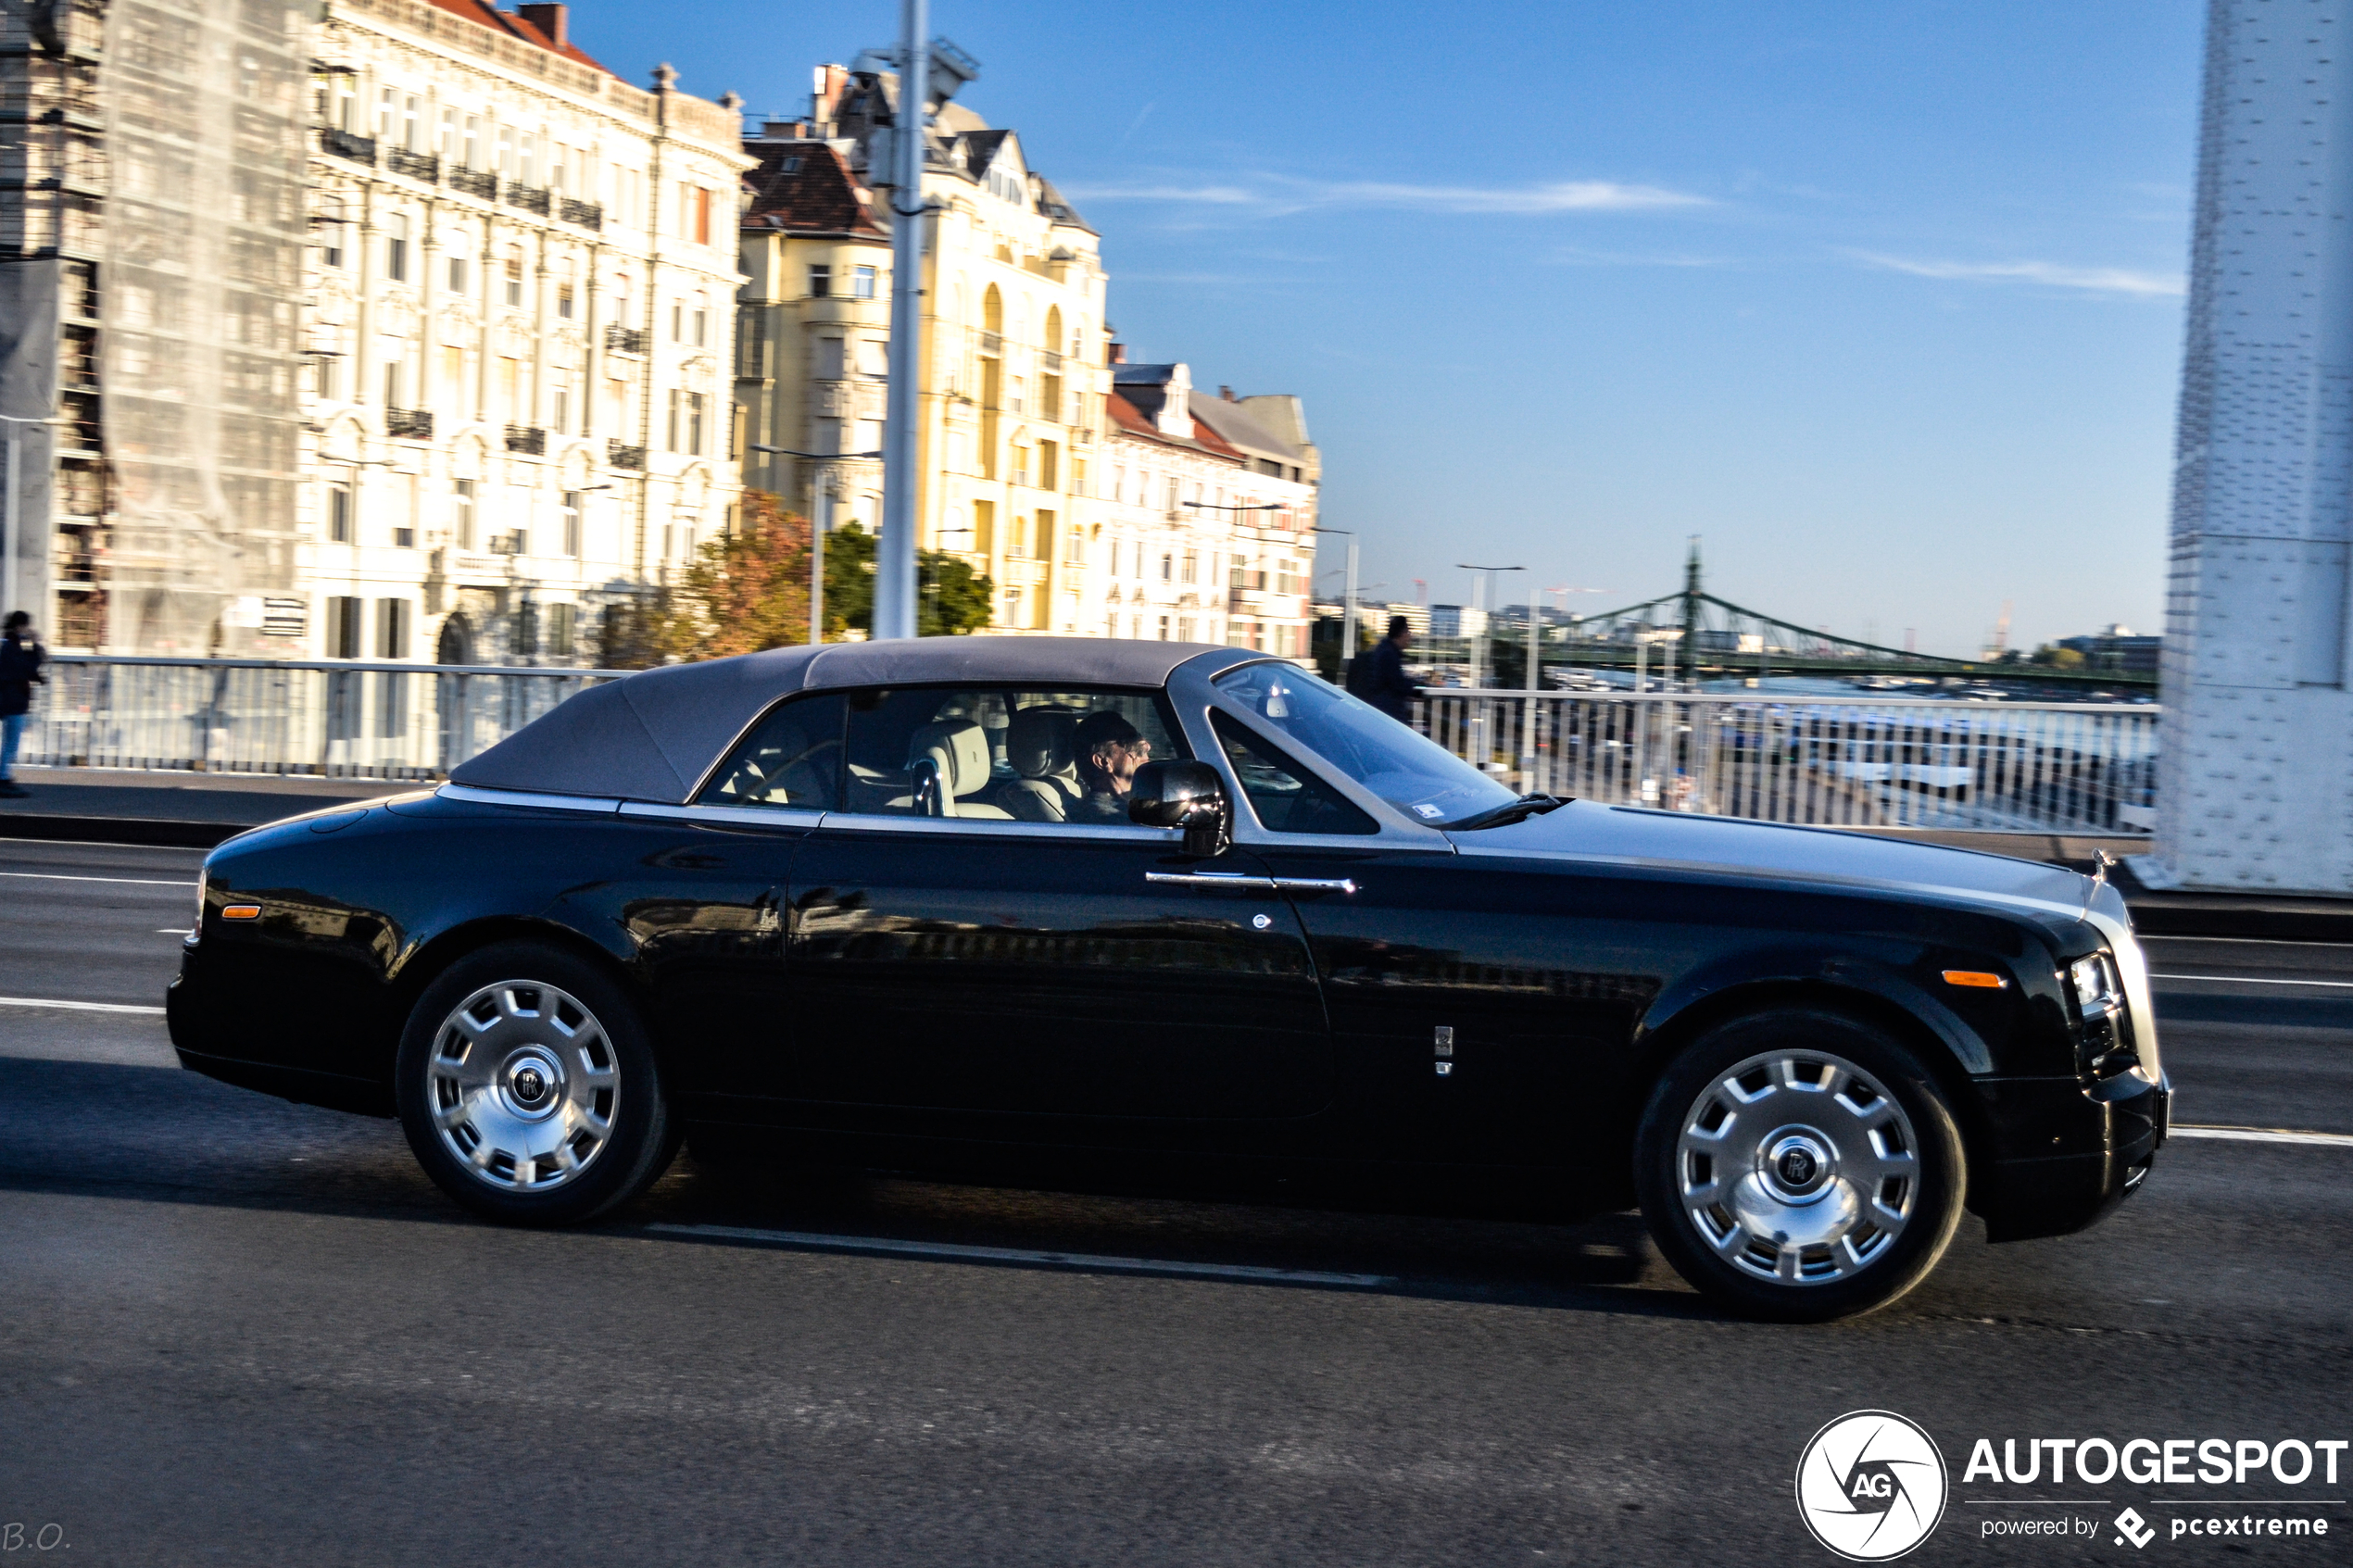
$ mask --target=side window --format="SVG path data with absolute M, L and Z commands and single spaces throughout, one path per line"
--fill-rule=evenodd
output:
M 845 701 L 838 693 L 787 699 L 758 725 L 697 797 L 697 804 L 785 808 L 817 810 L 838 809 Z
M 852 693 L 845 743 L 844 809 L 857 813 L 1093 825 L 1126 824 L 1126 800 L 1136 768 L 1155 758 L 1182 757 L 1156 695 L 1141 691 L 914 687 Z
M 1212 711 L 1212 724 L 1256 817 L 1270 833 L 1333 834 L 1368 834 L 1379 832 L 1378 822 L 1313 774 L 1221 711 Z

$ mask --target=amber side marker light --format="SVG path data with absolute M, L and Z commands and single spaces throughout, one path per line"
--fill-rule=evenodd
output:
M 249 904 L 225 905 L 221 910 L 221 918 L 231 920 L 254 920 L 259 918 L 262 912 L 261 906 Z
M 1943 971 L 1943 979 L 1949 985 L 1969 988 L 2000 989 L 2007 987 L 2007 979 L 1995 973 L 1957 970 Z

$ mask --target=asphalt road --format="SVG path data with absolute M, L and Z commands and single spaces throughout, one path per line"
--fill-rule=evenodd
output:
M 1900 1411 L 1935 1436 L 1954 1475 L 1946 1517 L 1910 1562 L 2137 1559 L 2108 1524 L 2128 1504 L 2158 1528 L 2147 1556 L 2343 1562 L 2353 1551 L 2353 1456 L 2327 1486 L 1994 1486 L 1961 1475 L 1976 1438 L 2353 1438 L 2353 1145 L 2179 1137 L 2118 1217 L 2082 1236 L 1989 1248 L 1972 1222 L 1937 1275 L 1894 1311 L 1843 1326 L 1769 1328 L 1718 1317 L 1655 1261 L 1630 1216 L 1561 1229 L 840 1178 L 753 1198 L 683 1160 L 644 1204 L 598 1231 L 508 1233 L 465 1221 L 422 1178 L 392 1124 L 287 1105 L 179 1072 L 154 1014 L 19 1005 L 26 1000 L 155 1007 L 192 907 L 195 852 L 1 843 L 0 1003 L 0 1560 L 111 1563 L 1800 1563 L 1833 1562 L 1801 1529 L 1791 1478 L 1806 1437 L 1844 1411 Z M 2353 949 L 2170 940 L 2152 948 L 2163 981 L 2167 1058 L 2189 1123 L 2353 1135 Z M 2171 1522 L 2222 1512 L 2328 1519 L 2328 1537 L 2171 1538 Z M 1227 1273 L 1183 1274 L 921 1251 L 935 1243 L 1197 1265 Z M 1994 1521 L 2065 1517 L 2096 1523 L 2095 1536 L 1987 1538 Z M 774 1243 L 777 1232 L 917 1248 L 894 1254 Z M 1306 1285 L 1250 1275 L 1254 1268 L 1374 1276 L 1375 1285 Z

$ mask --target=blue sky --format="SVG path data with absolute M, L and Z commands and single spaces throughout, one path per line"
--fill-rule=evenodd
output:
M 2203 8 L 2193 0 L 1944 4 L 1229 4 L 1092 6 L 934 0 L 934 24 L 983 63 L 963 101 L 1023 144 L 1102 234 L 1114 321 L 1136 358 L 1188 360 L 1197 384 L 1302 395 L 1325 459 L 1325 521 L 1363 530 L 1365 582 L 1381 597 L 1466 598 L 1463 559 L 1525 563 L 1539 584 L 1606 589 L 1568 602 L 1603 609 L 1674 587 L 1689 534 L 1703 534 L 1710 587 L 1730 599 L 1804 623 L 1940 652 L 1972 652 L 2011 599 L 2014 641 L 2031 644 L 2116 621 L 2158 629 Z M 632 81 L 667 58 L 698 94 L 739 91 L 754 111 L 800 112 L 812 65 L 893 37 L 898 7 L 882 0 L 814 8 L 695 0 L 626 8 L 597 2 L 575 8 L 575 40 Z

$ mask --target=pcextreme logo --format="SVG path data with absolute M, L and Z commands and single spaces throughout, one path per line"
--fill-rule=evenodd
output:
M 1800 1514 L 1811 1533 L 1827 1549 L 1849 1561 L 1877 1562 L 1902 1557 L 1932 1533 L 1944 1511 L 1949 1479 L 1940 1450 L 1924 1428 L 1894 1412 L 1867 1409 L 1840 1416 L 1818 1431 L 1802 1450 L 1794 1487 Z

